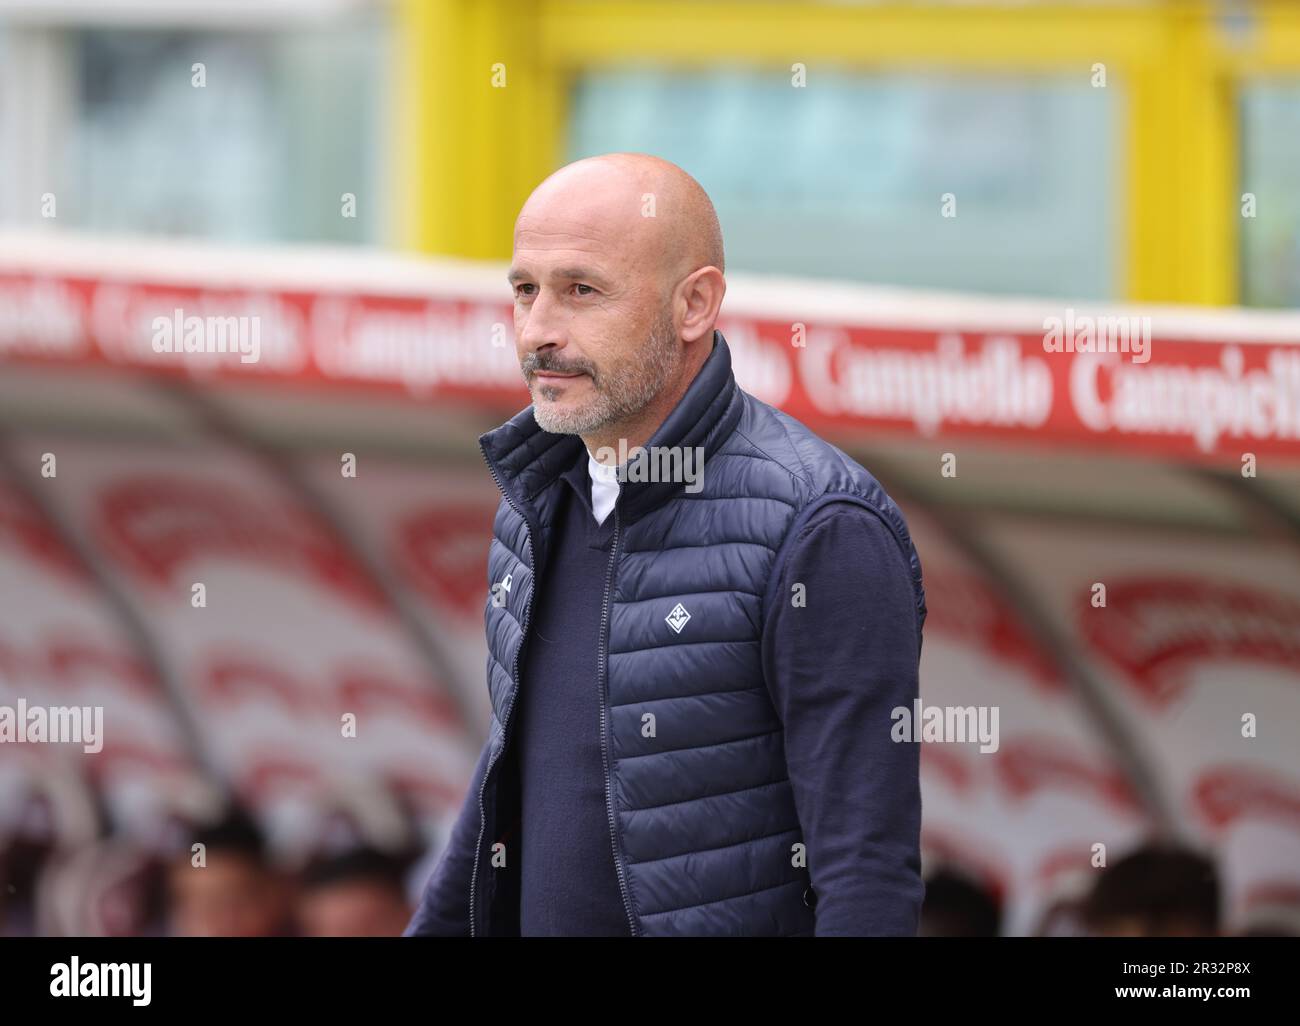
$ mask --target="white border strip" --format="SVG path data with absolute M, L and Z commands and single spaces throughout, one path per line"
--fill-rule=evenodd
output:
M 281 25 L 331 21 L 356 8 L 374 6 L 374 0 L 0 0 L 0 16 L 11 25 L 42 27 L 50 26 L 75 27 L 128 27 L 154 29 L 203 27 L 229 30 L 260 29 Z

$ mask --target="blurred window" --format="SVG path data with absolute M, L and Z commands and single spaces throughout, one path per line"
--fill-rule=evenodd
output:
M 1103 299 L 1115 297 L 1121 182 L 1114 182 L 1117 87 L 1093 88 L 1086 74 L 1073 78 L 860 74 L 810 69 L 805 88 L 793 87 L 789 74 L 737 69 L 705 74 L 645 68 L 595 71 L 578 76 L 573 100 L 568 159 L 617 150 L 649 151 L 680 164 L 708 189 L 723 222 L 728 268 L 834 277 L 906 285 Z M 941 216 L 945 193 L 955 196 L 955 217 Z
M 65 195 L 60 197 L 59 222 L 85 230 L 206 237 L 230 241 L 374 241 L 382 223 L 378 194 L 384 36 L 377 20 L 363 15 L 346 20 L 276 31 L 151 31 L 86 29 L 71 33 L 71 59 L 77 83 L 64 152 Z M 355 218 L 342 216 L 344 193 L 356 195 Z M 203 86 L 197 86 L 195 64 L 202 64 Z
M 1241 93 L 1241 193 L 1254 195 L 1255 217 L 1241 217 L 1241 288 L 1243 305 L 1277 307 L 1300 307 L 1300 82 L 1246 83 Z M 1232 200 L 1245 206 L 1246 201 L 1239 195 Z

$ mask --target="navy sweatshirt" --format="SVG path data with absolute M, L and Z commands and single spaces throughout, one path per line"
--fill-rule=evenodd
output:
M 600 742 L 599 643 L 604 587 L 610 559 L 614 519 L 611 513 L 598 525 L 591 511 L 586 449 L 580 462 L 564 475 L 569 485 L 557 508 L 545 565 L 539 575 L 534 610 L 535 621 L 521 663 L 518 719 L 515 724 L 522 806 L 520 933 L 524 936 L 600 936 L 631 935 L 616 874 L 604 786 L 605 774 Z
M 834 501 L 812 513 L 779 568 L 781 601 L 773 607 L 764 626 L 762 657 L 767 686 L 784 726 L 786 754 L 816 902 L 816 935 L 914 935 L 923 889 L 919 879 L 919 747 L 890 741 L 891 709 L 911 706 L 917 693 L 918 638 L 908 566 L 891 532 L 879 518 L 855 502 Z M 568 486 L 556 514 L 547 564 L 539 574 L 534 626 L 522 659 L 517 731 L 522 808 L 520 934 L 622 936 L 630 932 L 614 865 L 600 738 L 598 682 L 600 617 L 614 523 L 612 514 L 598 525 L 592 512 L 586 449 L 563 476 Z M 792 602 L 794 584 L 802 584 L 806 605 Z

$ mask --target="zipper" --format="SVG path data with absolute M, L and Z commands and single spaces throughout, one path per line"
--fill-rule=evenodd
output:
M 607 739 L 606 690 L 608 675 L 608 630 L 609 604 L 613 572 L 617 557 L 619 531 L 618 500 L 613 508 L 614 522 L 610 559 L 607 570 L 603 599 L 600 635 L 600 669 L 597 682 L 600 706 L 601 748 L 605 774 L 605 794 L 612 847 L 620 890 L 632 937 L 637 935 L 637 927 L 633 916 L 623 868 L 619 855 L 619 848 L 612 804 L 612 784 Z
M 507 730 L 511 712 L 520 687 L 518 678 L 519 655 L 523 648 L 537 584 L 534 541 L 529 520 L 522 510 L 516 505 L 487 454 L 484 446 L 480 445 L 481 452 L 494 480 L 506 501 L 524 523 L 529 546 L 529 566 L 533 578 L 521 628 L 521 638 L 512 664 L 511 678 L 515 685 L 515 689 L 505 710 L 502 726 L 502 744 L 499 754 L 505 750 L 508 739 Z M 470 887 L 470 924 L 471 938 L 475 937 L 475 927 L 477 918 L 476 891 L 477 872 L 486 823 L 484 799 L 487 784 L 497 756 L 493 755 L 490 759 L 480 786 L 478 801 L 480 816 L 480 829 L 476 846 Z

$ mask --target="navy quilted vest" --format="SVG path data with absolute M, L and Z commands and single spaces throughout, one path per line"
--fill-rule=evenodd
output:
M 802 520 L 827 500 L 851 498 L 876 511 L 892 529 L 911 566 L 919 626 L 926 616 L 920 564 L 900 511 L 869 472 L 800 423 L 737 387 L 725 338 L 715 331 L 713 351 L 682 399 L 647 445 L 704 448 L 703 488 L 689 491 L 681 481 L 627 481 L 618 497 L 610 561 L 603 582 L 599 677 L 608 820 L 623 903 L 633 935 L 811 935 L 815 898 L 801 857 L 802 838 L 784 756 L 783 731 L 764 679 L 760 643 L 766 608 L 783 597 L 771 594 L 777 557 Z M 485 458 L 502 493 L 488 555 L 487 676 L 491 702 L 490 763 L 479 796 L 482 819 L 471 883 L 471 929 L 475 936 L 518 934 L 518 858 L 508 839 L 518 816 L 518 792 L 503 768 L 513 754 L 508 742 L 519 677 L 518 659 L 530 625 L 536 566 L 543 566 L 563 471 L 579 457 L 581 438 L 540 430 L 529 407 L 479 439 Z M 494 865 L 493 845 L 502 842 L 506 865 Z

